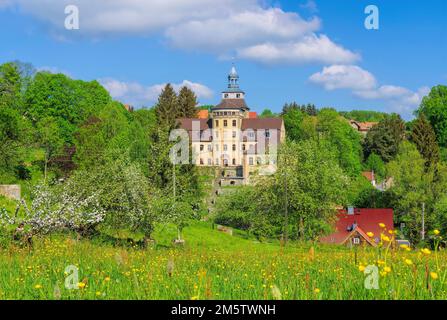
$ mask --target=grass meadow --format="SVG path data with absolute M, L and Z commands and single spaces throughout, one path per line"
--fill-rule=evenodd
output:
M 155 234 L 157 245 L 144 249 L 134 246 L 119 246 L 97 240 L 79 240 L 65 236 L 54 236 L 34 240 L 33 250 L 12 245 L 0 249 L 0 299 L 7 299 L 205 299 L 445 299 L 447 295 L 446 273 L 447 255 L 444 251 L 414 250 L 388 247 L 351 249 L 331 246 L 291 243 L 284 247 L 277 243 L 260 243 L 240 232 L 232 236 L 214 230 L 210 224 L 205 222 L 195 222 L 184 230 L 184 237 L 188 243 L 183 247 L 173 247 L 170 242 L 176 235 L 175 227 L 166 227 Z M 366 289 L 364 269 L 370 264 L 378 267 L 379 289 Z M 64 272 L 71 264 L 79 269 L 79 278 L 75 289 L 67 289 L 64 282 L 72 274 Z

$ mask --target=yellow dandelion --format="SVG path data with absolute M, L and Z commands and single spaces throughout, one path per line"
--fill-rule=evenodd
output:
M 104 281 L 109 282 L 111 280 L 110 277 L 105 277 Z
M 37 284 L 33 287 L 36 289 L 41 289 L 42 287 L 42 285 L 38 284 Z
M 386 227 L 384 223 L 379 223 L 379 227 L 381 228 L 385 228 Z
M 385 268 L 384 266 L 384 270 L 386 273 L 390 273 L 391 272 L 391 268 L 387 266 Z
M 96 296 L 100 296 L 101 294 L 100 290 L 99 292 L 98 290 L 96 293 Z
M 358 268 L 360 272 L 364 272 L 365 268 L 365 266 L 361 265 L 360 264 Z
M 78 288 L 82 289 L 85 288 L 86 284 L 84 282 L 80 282 L 77 284 Z
M 432 232 L 436 235 L 439 235 L 440 233 L 441 232 L 437 229 L 436 229 Z
M 367 232 L 368 237 L 372 237 L 370 238 L 374 237 L 374 233 L 372 232 Z
M 320 289 L 319 288 L 315 288 L 314 291 L 315 295 L 316 294 L 320 293 Z
M 435 272 L 430 272 L 430 277 L 434 280 L 438 279 L 438 274 Z
M 412 260 L 408 259 L 405 259 L 405 263 L 408 265 L 412 265 L 413 264 Z
M 425 248 L 421 249 L 421 252 L 425 255 L 430 255 L 431 253 L 431 252 L 428 248 Z

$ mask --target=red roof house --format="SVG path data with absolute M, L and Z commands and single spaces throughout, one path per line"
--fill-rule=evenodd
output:
M 385 230 L 394 230 L 393 217 L 393 209 L 366 209 L 352 208 L 347 210 L 345 209 L 339 211 L 335 225 L 335 232 L 325 237 L 321 238 L 321 242 L 331 244 L 341 244 L 345 245 L 352 244 L 366 244 L 374 246 L 380 241 L 380 234 L 385 231 L 378 224 L 383 223 L 385 226 Z M 369 237 L 366 233 L 372 232 L 375 236 Z

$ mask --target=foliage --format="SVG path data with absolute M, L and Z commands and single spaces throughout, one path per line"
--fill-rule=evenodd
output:
M 430 124 L 425 117 L 424 114 L 421 114 L 414 124 L 411 131 L 410 139 L 416 146 L 421 155 L 423 156 L 426 161 L 426 166 L 431 167 L 438 163 L 440 158 L 440 154 L 439 147 L 436 140 L 436 136 L 434 131 Z
M 374 153 L 380 156 L 384 162 L 389 162 L 395 157 L 399 149 L 401 143 L 405 137 L 405 124 L 399 115 L 393 114 L 380 122 L 372 128 L 367 134 L 364 143 L 364 151 L 365 157 L 369 157 L 370 154 Z
M 278 115 L 274 113 L 269 109 L 264 109 L 262 113 L 259 116 L 259 118 L 274 118 L 278 117 Z
M 436 134 L 437 140 L 440 146 L 447 147 L 447 86 L 440 85 L 432 88 L 428 96 L 424 97 L 419 108 L 416 113 L 419 115 L 424 114 L 428 120 L 431 124 Z
M 380 179 L 381 179 L 385 178 L 386 174 L 386 170 L 385 165 L 381 157 L 374 153 L 371 153 L 366 161 L 364 165 L 364 169 L 368 171 L 374 171 L 374 175 Z
M 180 91 L 178 95 L 178 112 L 176 116 L 179 118 L 196 118 L 197 116 L 197 109 L 196 107 L 198 103 L 197 98 L 195 94 L 192 90 L 185 86 L 180 89 Z
M 353 110 L 351 111 L 341 111 L 340 114 L 344 117 L 349 120 L 353 120 L 361 122 L 379 122 L 385 119 L 388 115 L 388 114 L 381 112 L 365 110 Z

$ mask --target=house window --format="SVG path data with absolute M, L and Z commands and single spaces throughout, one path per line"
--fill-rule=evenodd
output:
M 203 151 L 204 149 L 204 145 L 200 145 L 200 151 Z
M 353 244 L 357 245 L 360 244 L 360 238 L 356 237 L 351 240 L 353 240 Z
M 228 123 L 228 121 L 226 120 L 224 120 L 224 127 L 227 127 Z
M 233 131 L 232 133 L 232 137 L 235 138 L 236 138 L 236 133 L 237 135 L 236 131 Z
M 219 120 L 216 120 L 215 123 L 216 127 L 219 127 Z
M 265 134 L 265 135 L 268 139 L 270 137 L 270 133 L 269 129 L 266 129 Z
M 250 157 L 249 160 L 249 165 L 253 165 L 254 164 L 253 159 L 253 157 Z
M 227 112 L 223 112 L 224 116 L 227 116 Z
M 212 164 L 212 160 L 210 159 L 208 159 L 208 165 L 211 166 Z
M 245 151 L 246 150 L 246 146 L 244 143 L 242 146 L 242 150 Z
M 232 122 L 233 127 L 236 127 L 237 126 L 237 122 L 238 121 L 234 120 Z
M 200 160 L 200 165 L 203 165 L 204 163 L 202 157 Z
M 233 144 L 232 146 L 232 150 L 235 151 L 236 151 L 236 144 Z
M 232 160 L 233 165 L 236 165 L 236 160 L 234 157 Z
M 237 98 L 241 98 L 239 97 L 242 95 L 238 94 L 236 96 Z
M 226 150 L 228 149 L 226 144 L 224 144 L 224 151 L 228 151 Z
M 228 166 L 228 159 L 225 159 L 223 160 L 224 166 Z

